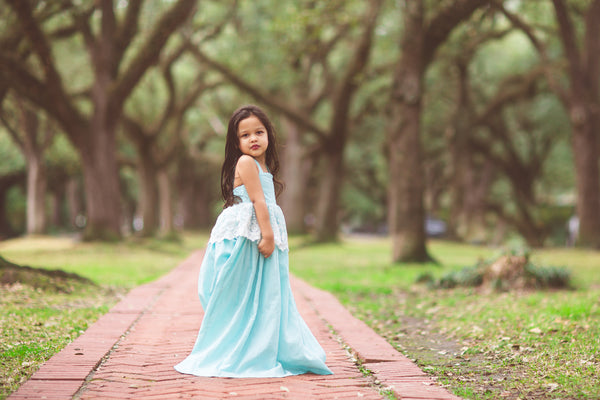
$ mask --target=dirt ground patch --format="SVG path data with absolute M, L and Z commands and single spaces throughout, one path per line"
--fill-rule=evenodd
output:
M 511 382 L 518 383 L 525 374 L 521 372 L 515 363 L 505 363 L 501 362 L 502 366 L 498 365 L 496 357 L 479 353 L 474 354 L 469 351 L 474 343 L 462 342 L 448 339 L 430 320 L 404 316 L 399 318 L 398 322 L 402 327 L 400 334 L 387 331 L 382 332 L 383 336 L 397 348 L 414 361 L 426 372 L 433 375 L 447 387 L 459 387 L 468 383 L 472 391 L 480 397 L 518 399 L 523 393 L 523 387 L 517 387 L 511 388 Z M 532 393 L 527 393 L 527 399 L 549 399 L 555 397 L 539 396 Z
M 375 294 L 365 295 L 373 298 L 372 309 L 358 308 L 350 305 L 351 311 L 366 322 L 395 347 L 451 391 L 464 398 L 479 399 L 539 399 L 594 398 L 583 395 L 571 396 L 557 383 L 546 376 L 547 372 L 540 369 L 549 368 L 545 362 L 540 362 L 546 355 L 544 345 L 529 341 L 517 341 L 512 337 L 497 336 L 492 340 L 484 335 L 464 335 L 465 332 L 477 332 L 480 328 L 474 324 L 462 327 L 462 333 L 443 328 L 439 321 L 439 316 L 452 311 L 442 306 L 435 306 L 424 311 L 425 317 L 408 316 L 404 314 L 404 304 L 418 304 L 427 291 L 417 295 L 406 292 L 396 292 L 392 294 Z M 539 334 L 533 328 L 532 336 Z
M 69 273 L 61 270 L 50 270 L 18 265 L 7 260 L 0 255 L 0 285 L 12 285 L 18 283 L 25 284 L 37 289 L 48 290 L 52 290 L 64 293 L 69 293 L 73 291 L 73 284 L 94 284 L 90 280 L 73 273 Z

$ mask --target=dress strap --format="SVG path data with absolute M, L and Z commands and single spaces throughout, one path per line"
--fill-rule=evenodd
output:
M 260 164 L 257 160 L 253 158 L 253 159 L 257 165 L 258 169 L 259 169 L 259 173 L 264 173 Z

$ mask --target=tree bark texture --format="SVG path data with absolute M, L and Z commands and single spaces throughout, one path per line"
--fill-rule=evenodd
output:
M 178 202 L 176 208 L 177 210 L 176 215 L 182 216 L 183 226 L 184 229 L 205 229 L 209 228 L 214 224 L 213 205 L 219 201 L 219 197 L 217 195 L 219 187 L 215 177 L 219 176 L 219 165 L 204 158 L 194 159 L 188 156 L 184 156 L 178 160 L 177 167 L 177 179 L 175 183 L 176 187 Z
M 282 179 L 285 184 L 285 188 L 278 201 L 285 215 L 287 227 L 289 233 L 305 233 L 305 224 L 304 219 L 307 211 L 306 206 L 306 202 L 307 196 L 306 191 L 310 169 L 310 160 L 306 160 L 305 149 L 301 142 L 302 138 L 302 134 L 298 125 L 286 118 L 282 118 L 282 125 L 283 129 L 286 133 L 285 145 L 283 149 L 282 166 Z
M 84 240 L 104 240 L 108 241 L 117 240 L 121 237 L 121 193 L 118 178 L 118 166 L 116 158 L 116 148 L 114 130 L 101 134 L 97 133 L 93 138 L 93 142 L 79 148 L 84 180 L 86 219 L 86 225 L 84 233 Z M 98 151 L 103 148 L 104 152 Z
M 45 232 L 47 219 L 46 215 L 45 200 L 46 196 L 47 178 L 46 172 L 43 160 L 34 158 L 28 159 L 27 166 L 27 234 L 41 234 Z
M 567 95 L 563 97 L 568 111 L 572 128 L 572 145 L 576 176 L 577 199 L 576 210 L 580 223 L 578 245 L 596 248 L 600 248 L 600 190 L 599 149 L 598 136 L 600 129 L 600 29 L 598 22 L 600 18 L 600 0 L 593 1 L 584 13 L 585 29 L 581 45 L 577 44 L 577 33 L 570 15 L 563 0 L 553 0 L 556 15 L 560 30 L 560 36 L 568 63 L 569 87 Z
M 139 205 L 143 220 L 143 227 L 140 233 L 142 237 L 153 237 L 159 228 L 159 212 L 158 207 L 159 203 L 158 196 L 157 170 L 149 152 L 148 151 L 138 150 L 138 171 L 140 178 L 140 184 Z
M 589 113 L 588 118 L 592 120 L 584 124 L 573 126 L 572 141 L 572 145 L 574 156 L 576 174 L 577 200 L 576 209 L 580 224 L 580 229 L 577 244 L 589 247 L 600 248 L 600 190 L 599 185 L 600 179 L 598 167 L 599 154 L 598 147 L 598 134 L 600 126 L 599 118 Z
M 81 185 L 78 178 L 69 178 L 65 185 L 66 198 L 69 222 L 71 228 L 80 229 L 79 223 L 78 219 L 84 215 L 83 201 L 83 197 L 81 191 Z
M 9 215 L 6 214 L 7 208 L 6 196 L 10 189 L 15 186 L 22 186 L 26 179 L 25 173 L 21 172 L 15 172 L 11 174 L 0 176 L 0 239 L 6 239 L 21 234 L 11 224 L 9 220 Z
M 38 142 L 39 128 L 39 121 L 37 115 L 30 109 L 26 107 L 21 107 L 21 113 L 23 134 L 23 148 L 27 166 L 27 216 L 26 223 L 27 234 L 41 234 L 45 232 L 47 219 L 46 215 L 45 202 L 47 182 L 47 173 L 43 155 L 44 148 L 40 146 Z
M 2 117 L 6 128 L 22 152 L 26 162 L 27 174 L 26 191 L 27 195 L 26 206 L 26 234 L 41 234 L 45 232 L 47 225 L 46 205 L 47 175 L 47 170 L 44 158 L 44 153 L 51 143 L 53 138 L 53 133 L 50 129 L 42 130 L 39 117 L 30 106 L 26 105 L 22 99 L 16 96 L 14 100 L 18 115 L 17 119 L 19 128 L 15 129 Z
M 320 184 L 319 197 L 317 201 L 317 215 L 315 227 L 315 238 L 317 242 L 327 242 L 336 241 L 338 237 L 339 215 L 338 203 L 344 174 L 343 155 L 342 151 L 327 151 L 322 155 L 323 161 L 323 172 L 320 178 Z
M 464 213 L 469 211 L 465 206 L 465 200 L 467 195 L 469 174 L 470 155 L 467 148 L 468 123 L 469 92 L 468 83 L 468 67 L 467 63 L 459 61 L 456 66 L 458 71 L 458 84 L 457 105 L 452 124 L 447 136 L 449 146 L 452 175 L 450 216 L 449 220 L 448 229 L 451 238 L 464 238 L 466 225 L 465 220 L 467 219 Z
M 424 7 L 422 1 L 410 1 L 404 3 L 404 35 L 401 46 L 401 58 L 395 68 L 392 87 L 391 112 L 388 118 L 389 162 L 389 224 L 393 245 L 392 257 L 394 262 L 412 261 L 423 262 L 431 260 L 426 248 L 425 213 L 423 200 L 424 192 L 424 172 L 422 162 L 422 146 L 420 141 L 423 86 L 423 77 L 426 67 L 423 63 L 424 25 Z
M 495 168 L 490 160 L 484 160 L 480 165 L 476 164 L 473 160 L 469 160 L 468 167 L 465 178 L 464 194 L 462 206 L 463 224 L 464 227 L 462 231 L 463 237 L 470 242 L 477 243 L 483 243 L 486 239 L 486 223 L 485 218 L 487 210 L 487 200 L 494 180 Z
M 167 170 L 161 169 L 158 173 L 159 205 L 160 203 L 160 231 L 162 236 L 171 236 L 175 234 L 175 230 L 173 214 L 174 206 L 173 208 L 172 193 L 172 188 Z

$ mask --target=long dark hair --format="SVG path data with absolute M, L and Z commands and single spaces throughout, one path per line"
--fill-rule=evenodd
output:
M 278 179 L 279 167 L 279 161 L 275 131 L 273 126 L 266 114 L 262 109 L 254 105 L 245 105 L 233 112 L 228 125 L 225 148 L 225 158 L 221 172 L 221 189 L 223 198 L 225 202 L 224 209 L 235 203 L 233 191 L 236 164 L 242 153 L 239 147 L 238 127 L 241 121 L 252 116 L 257 117 L 267 130 L 268 140 L 268 146 L 266 152 L 266 163 L 270 173 L 273 175 L 276 197 L 280 194 L 283 189 L 283 185 Z

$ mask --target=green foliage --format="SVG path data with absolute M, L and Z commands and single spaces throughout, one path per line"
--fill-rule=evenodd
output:
M 543 267 L 528 263 L 526 266 L 526 272 L 534 278 L 539 288 L 564 288 L 569 287 L 571 279 L 571 271 L 570 271 L 564 267 L 550 266 Z
M 8 190 L 6 197 L 6 210 L 7 220 L 11 227 L 17 232 L 22 232 L 25 230 L 26 210 L 26 196 L 22 186 L 15 186 Z
M 484 261 L 480 261 L 476 265 L 448 272 L 437 280 L 431 279 L 427 282 L 432 289 L 463 287 L 477 287 L 484 284 L 486 275 L 490 275 L 490 270 L 498 262 L 508 262 L 506 257 L 517 257 L 523 260 L 523 264 L 513 263 L 505 267 L 513 270 L 492 280 L 491 285 L 493 289 L 501 291 L 515 289 L 524 289 L 521 285 L 513 287 L 517 279 L 515 274 L 525 281 L 526 289 L 554 289 L 569 288 L 571 284 L 571 271 L 564 267 L 536 265 L 529 261 L 530 255 L 530 250 L 526 248 L 516 248 L 503 251 L 500 256 Z
M 204 234 L 184 233 L 181 241 L 165 241 L 157 239 L 138 240 L 133 238 L 117 243 L 78 243 L 69 238 L 61 237 L 38 237 L 14 239 L 0 243 L 0 253 L 6 258 L 17 264 L 41 268 L 58 269 L 76 273 L 89 279 L 100 285 L 113 285 L 130 288 L 157 278 L 174 266 L 178 261 L 185 257 L 192 251 L 203 246 L 208 239 Z
M 436 288 L 454 288 L 458 286 L 470 287 L 475 286 L 480 286 L 483 282 L 483 274 L 478 265 L 474 267 L 464 267 L 463 269 L 456 271 L 452 271 L 436 280 L 438 281 L 431 282 L 431 287 Z
M 25 161 L 20 150 L 4 129 L 0 127 L 0 158 L 2 161 L 0 164 L 0 175 L 7 175 L 24 170 L 25 166 Z
M 352 47 L 361 31 L 360 22 L 368 3 L 357 1 L 264 0 L 251 2 L 225 1 L 200 2 L 191 27 L 185 27 L 184 36 L 191 36 L 205 52 L 265 92 L 293 104 L 303 96 L 313 98 L 319 90 L 339 78 L 347 65 Z M 539 57 L 527 38 L 518 30 L 478 44 L 487 34 L 509 28 L 508 20 L 487 7 L 481 7 L 469 21 L 454 29 L 448 40 L 437 52 L 425 80 L 422 142 L 424 147 L 427 182 L 426 204 L 430 211 L 448 216 L 451 205 L 452 170 L 449 135 L 456 110 L 458 87 L 457 60 L 467 61 L 470 75 L 469 91 L 478 112 L 504 79 L 516 73 L 525 74 L 538 66 Z M 340 204 L 342 219 L 350 227 L 383 226 L 386 219 L 387 173 L 386 110 L 394 64 L 398 59 L 402 28 L 402 8 L 399 2 L 385 2 L 375 33 L 371 61 L 366 71 L 357 80 L 358 90 L 353 100 L 351 134 L 345 153 L 346 175 Z M 531 214 L 536 223 L 549 237 L 545 244 L 554 245 L 564 243 L 565 210 L 574 204 L 575 176 L 570 145 L 570 127 L 564 107 L 541 77 L 536 98 L 509 106 L 501 116 L 510 127 L 517 154 L 524 160 L 529 159 L 530 137 L 540 140 L 554 138 L 547 157 L 534 183 L 535 201 Z M 227 83 L 202 96 L 186 116 L 183 130 L 186 153 L 199 155 L 217 165 L 222 156 L 224 139 L 221 135 L 207 141 L 218 125 L 225 126 L 232 110 L 244 103 L 257 102 L 254 98 Z M 77 98 L 77 106 L 85 114 L 92 112 L 88 89 L 93 79 L 92 59 L 81 35 L 51 41 L 53 55 L 62 74 L 64 87 Z M 158 65 L 145 75 L 126 103 L 126 112 L 150 124 L 155 122 L 166 108 L 167 88 Z M 507 1 L 503 5 L 532 22 L 537 35 L 549 46 L 549 57 L 559 63 L 563 55 L 556 31 L 556 20 L 551 2 Z M 173 2 L 165 0 L 143 3 L 139 31 L 119 68 L 128 66 L 160 16 Z M 79 159 L 65 136 L 58 134 L 46 158 L 48 166 L 64 168 L 70 174 L 80 173 Z M 0 176 L 24 170 L 25 163 L 17 148 L 0 127 Z M 518 217 L 512 182 L 496 168 L 490 199 L 503 205 L 507 214 Z M 205 67 L 187 53 L 178 59 L 173 69 L 176 91 L 181 94 Z M 120 170 L 125 203 L 134 207 L 138 197 L 137 176 L 125 167 Z M 23 196 L 15 189 L 9 194 L 8 211 L 13 226 L 23 226 Z M 319 126 L 328 126 L 331 116 L 330 102 L 323 101 L 313 110 L 307 111 Z M 44 24 L 45 31 L 56 30 L 73 23 L 69 12 L 56 12 Z M 302 140 L 315 160 L 314 180 L 321 176 L 318 153 L 311 150 L 321 140 L 307 131 Z M 451 0 L 425 2 L 426 22 L 443 8 L 452 6 Z M 306 65 L 320 57 L 325 45 L 339 33 L 344 33 L 325 59 L 305 72 Z M 575 25 L 581 25 L 579 10 L 589 6 L 589 1 L 570 1 L 569 8 Z M 135 160 L 135 148 L 121 137 L 118 153 L 129 161 Z M 182 39 L 176 34 L 167 44 L 162 60 L 174 52 Z M 0 16 L 3 21 L 17 21 L 10 7 L 3 7 Z M 478 129 L 468 133 L 491 143 L 494 137 Z M 127 2 L 115 2 L 116 16 L 122 21 Z M 221 74 L 208 70 L 205 82 L 220 80 Z M 492 145 L 495 154 L 506 155 L 506 150 L 498 143 Z M 100 29 L 99 13 L 94 13 L 92 31 Z M 499 219 L 492 215 L 486 227 L 490 233 Z M 3 37 L 12 27 L 8 22 L 0 28 Z M 336 88 L 333 84 L 325 96 L 333 96 Z M 173 138 L 166 135 L 159 140 L 161 145 Z M 514 228 L 510 227 L 507 236 L 514 235 Z M 222 30 L 210 35 L 222 23 Z M 277 121 L 280 115 L 269 113 Z M 280 132 L 283 143 L 286 132 Z
M 79 173 L 81 168 L 79 160 L 79 156 L 68 139 L 64 134 L 59 134 L 54 137 L 52 144 L 45 154 L 45 158 L 47 163 L 50 168 L 59 168 L 67 174 L 71 175 L 75 175 Z

